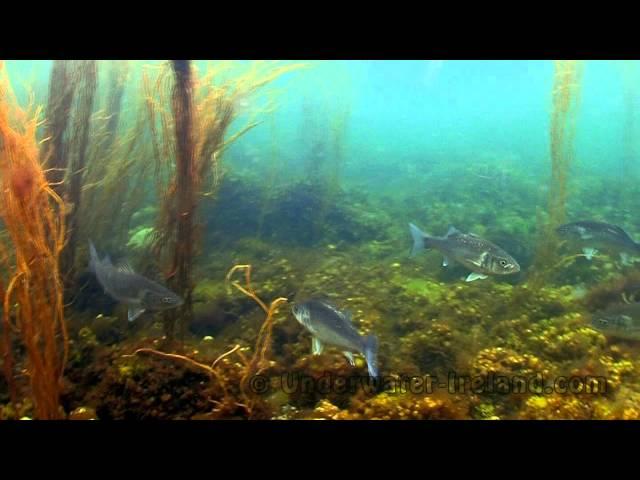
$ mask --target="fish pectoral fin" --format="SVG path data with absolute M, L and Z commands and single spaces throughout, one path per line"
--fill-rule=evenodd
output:
M 447 267 L 449 264 L 449 259 L 445 256 L 443 256 L 442 265 L 443 267 Z
M 598 250 L 594 248 L 587 248 L 587 247 L 582 249 L 584 255 L 587 259 L 588 260 L 592 260 L 592 259 L 598 252 Z
M 473 272 L 469 274 L 466 279 L 466 282 L 469 282 L 480 279 L 484 279 L 488 278 L 488 276 L 480 273 Z
M 632 260 L 632 256 L 627 253 L 623 252 L 619 253 L 620 259 L 623 265 L 627 266 L 632 265 L 633 261 Z
M 128 311 L 128 318 L 129 322 L 133 321 L 137 318 L 143 313 L 145 312 L 145 308 L 135 307 L 130 307 Z
M 315 337 L 312 337 L 312 354 L 315 355 L 320 355 L 322 352 L 324 348 L 323 344 L 320 341 L 320 340 Z
M 486 259 L 489 253 L 485 251 L 476 259 L 475 260 L 471 259 L 467 260 L 471 263 L 477 267 L 481 267 L 486 261 Z
M 355 366 L 356 365 L 354 357 L 352 353 L 353 352 L 346 351 L 341 352 L 343 353 L 349 362 L 351 366 Z

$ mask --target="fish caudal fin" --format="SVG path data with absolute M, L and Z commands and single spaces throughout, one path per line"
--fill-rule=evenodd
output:
M 373 335 L 368 335 L 364 340 L 364 353 L 368 368 L 369 375 L 373 377 L 378 377 L 378 369 L 377 358 L 378 342 L 377 337 Z
M 429 247 L 426 244 L 427 235 L 419 229 L 415 224 L 409 223 L 410 230 L 413 241 L 413 246 L 411 252 L 412 257 Z

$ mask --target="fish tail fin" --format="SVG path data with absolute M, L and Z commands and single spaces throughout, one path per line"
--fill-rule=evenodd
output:
M 428 241 L 430 237 L 421 230 L 415 224 L 409 223 L 410 230 L 413 241 L 413 245 L 411 251 L 411 256 L 414 256 L 420 252 L 426 249 L 430 248 Z
M 368 335 L 364 340 L 364 353 L 368 368 L 369 373 L 371 377 L 378 377 L 378 366 L 377 361 L 378 341 L 376 335 Z
M 99 261 L 99 258 L 97 252 L 93 243 L 90 239 L 89 241 L 89 250 L 90 254 L 89 267 L 91 271 L 95 272 L 96 267 Z

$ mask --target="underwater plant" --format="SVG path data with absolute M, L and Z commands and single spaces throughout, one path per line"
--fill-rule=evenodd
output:
M 220 163 L 222 154 L 228 145 L 259 124 L 252 119 L 227 139 L 226 135 L 237 114 L 238 103 L 286 73 L 302 68 L 301 64 L 273 65 L 267 62 L 251 62 L 245 72 L 235 72 L 229 62 L 211 62 L 202 77 L 189 61 L 173 61 L 170 65 L 164 64 L 157 69 L 154 84 L 145 72 L 143 79 L 147 101 L 149 125 L 156 164 L 156 181 L 161 205 L 154 247 L 165 267 L 166 275 L 173 290 L 186 300 L 179 310 L 166 314 L 165 331 L 169 341 L 175 337 L 175 323 L 179 317 L 182 322 L 181 332 L 185 332 L 192 317 L 193 263 L 199 245 L 200 233 L 196 217 L 198 204 L 202 198 L 215 196 L 222 174 Z
M 95 60 L 78 62 L 78 85 L 73 116 L 72 135 L 66 152 L 68 165 L 67 173 L 68 177 L 67 196 L 66 201 L 71 207 L 67 213 L 67 222 L 68 238 L 61 260 L 61 270 L 64 276 L 71 275 L 75 269 L 75 259 L 78 240 L 82 187 L 84 182 L 87 159 L 87 150 L 91 125 L 90 119 L 93 107 L 97 81 L 97 68 Z
M 3 330 L 6 362 L 10 355 L 11 340 L 15 334 L 20 338 L 26 351 L 28 375 L 37 419 L 54 419 L 63 417 L 59 404 L 60 382 L 68 352 L 67 332 L 64 317 L 63 290 L 59 262 L 66 238 L 64 215 L 67 206 L 52 187 L 40 162 L 40 153 L 36 137 L 40 109 L 22 111 L 13 98 L 8 76 L 0 63 L 0 216 L 12 247 L 13 257 L 4 261 L 8 277 L 3 297 Z M 11 362 L 5 364 L 5 372 L 13 367 Z
M 48 101 L 45 113 L 45 120 L 44 125 L 46 142 L 41 150 L 42 159 L 48 166 L 47 177 L 58 195 L 63 198 L 63 183 L 67 167 L 66 137 L 65 136 L 71 115 L 71 109 L 74 95 L 77 84 L 77 78 L 75 74 L 74 62 L 66 60 L 54 60 L 50 76 Z
M 134 89 L 130 102 L 134 104 L 130 118 L 123 119 L 122 103 L 131 67 L 128 62 L 114 62 L 108 70 L 107 89 L 100 97 L 106 99 L 92 119 L 92 133 L 88 148 L 88 159 L 85 171 L 82 190 L 82 201 L 79 207 L 79 236 L 83 239 L 78 243 L 85 246 L 88 240 L 100 241 L 109 251 L 119 251 L 129 240 L 129 229 L 132 218 L 142 207 L 151 192 L 145 181 L 152 166 L 148 160 L 153 154 L 146 134 L 147 108 L 141 87 L 139 92 Z
M 279 307 L 288 301 L 286 297 L 279 297 L 274 300 L 268 305 L 258 297 L 251 285 L 251 265 L 236 265 L 227 273 L 226 280 L 230 281 L 235 272 L 244 270 L 245 274 L 245 284 L 243 287 L 237 280 L 230 283 L 237 289 L 255 301 L 265 313 L 265 319 L 259 331 L 254 349 L 254 354 L 249 362 L 245 362 L 246 366 L 244 373 L 241 379 L 241 388 L 243 395 L 247 398 L 251 398 L 247 391 L 247 384 L 253 375 L 258 375 L 262 372 L 269 366 L 268 357 L 271 346 L 271 340 L 273 327 L 274 315 Z M 248 410 L 251 411 L 250 403 Z
M 148 354 L 171 360 L 176 360 L 196 369 L 206 372 L 224 391 L 220 401 L 216 400 L 211 402 L 217 405 L 216 411 L 227 413 L 237 407 L 243 408 L 250 419 L 257 404 L 261 398 L 248 387 L 252 377 L 260 374 L 272 364 L 268 359 L 271 347 L 274 316 L 281 305 L 287 302 L 287 298 L 281 297 L 275 299 L 268 305 L 257 295 L 251 284 L 251 265 L 236 265 L 230 269 L 226 277 L 227 282 L 256 302 L 266 314 L 255 343 L 253 356 L 248 360 L 241 350 L 240 345 L 236 345 L 231 349 L 217 357 L 210 365 L 197 361 L 185 355 L 168 353 L 150 348 L 140 348 L 136 350 L 128 357 L 140 354 Z M 224 359 L 234 353 L 238 354 L 242 362 L 242 367 L 238 377 L 240 401 L 235 399 L 227 380 L 223 374 L 217 371 L 216 366 Z M 232 279 L 234 274 L 244 270 L 245 285 Z
M 551 270 L 550 266 L 558 264 L 556 254 L 557 238 L 555 232 L 556 228 L 566 221 L 566 206 L 568 194 L 568 182 L 570 170 L 573 159 L 573 141 L 575 133 L 576 114 L 579 101 L 583 66 L 582 61 L 554 61 L 554 77 L 552 95 L 552 109 L 550 125 L 550 142 L 551 176 L 548 203 L 548 214 L 546 219 L 538 218 L 539 238 L 534 263 L 534 274 L 532 280 L 533 284 L 539 284 L 542 280 Z
M 60 266 L 64 281 L 67 285 L 74 275 L 76 246 L 78 242 L 79 216 L 82 188 L 84 181 L 91 125 L 90 119 L 92 114 L 97 81 L 97 67 L 95 59 L 84 61 L 55 61 L 51 71 L 48 101 L 45 120 L 45 137 L 43 141 L 45 146 L 41 151 L 42 162 L 48 167 L 48 178 L 57 195 L 65 200 L 68 207 L 65 213 L 69 236 L 64 248 Z

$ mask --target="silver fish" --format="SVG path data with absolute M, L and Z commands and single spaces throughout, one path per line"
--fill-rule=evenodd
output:
M 607 336 L 631 340 L 640 340 L 640 303 L 614 305 L 604 310 L 596 312 L 592 314 L 591 323 L 592 327 L 600 331 Z
M 431 236 L 423 232 L 415 225 L 410 223 L 410 231 L 414 242 L 411 253 L 412 257 L 423 250 L 432 248 L 438 250 L 443 256 L 443 266 L 448 266 L 451 260 L 456 261 L 473 272 L 466 277 L 467 282 L 485 278 L 489 275 L 503 275 L 516 273 L 520 271 L 520 267 L 517 261 L 505 251 L 496 245 L 473 234 L 464 234 L 451 225 L 445 237 Z
M 89 244 L 90 252 L 90 269 L 95 273 L 98 280 L 106 292 L 117 301 L 124 303 L 128 306 L 128 321 L 133 321 L 145 311 L 159 311 L 177 307 L 183 304 L 183 299 L 179 296 L 161 285 L 150 280 L 134 272 L 132 268 L 127 265 L 114 266 L 108 256 L 101 261 L 91 240 Z
M 317 356 L 322 352 L 325 344 L 340 348 L 351 364 L 355 365 L 353 353 L 363 354 L 367 363 L 369 374 L 373 377 L 378 377 L 377 360 L 377 352 L 378 342 L 375 335 L 361 336 L 353 326 L 350 312 L 341 311 L 335 306 L 324 300 L 311 299 L 292 306 L 292 312 L 295 317 L 312 335 L 312 353 Z
M 619 254 L 621 259 L 624 264 L 629 264 L 631 255 L 640 255 L 640 244 L 636 242 L 619 226 L 603 222 L 591 221 L 577 221 L 579 222 L 568 223 L 560 226 L 555 230 L 559 236 L 575 244 L 581 248 L 587 259 L 591 259 L 600 249 Z

